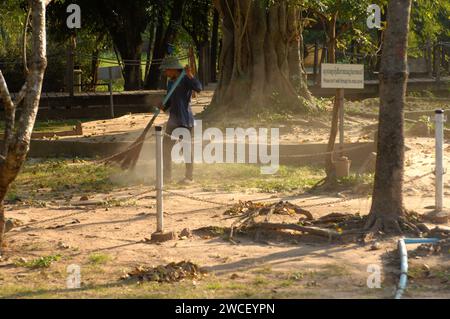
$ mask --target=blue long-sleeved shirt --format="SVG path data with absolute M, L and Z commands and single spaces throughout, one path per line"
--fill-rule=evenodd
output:
M 194 127 L 194 119 L 192 111 L 190 104 L 192 95 L 192 91 L 200 92 L 202 90 L 202 86 L 199 80 L 195 77 L 191 79 L 185 75 L 178 87 L 177 87 L 168 101 L 166 107 L 170 113 L 169 118 L 168 125 L 174 126 L 178 126 L 190 128 Z M 168 92 L 171 88 L 174 84 L 174 81 L 169 81 L 168 86 Z

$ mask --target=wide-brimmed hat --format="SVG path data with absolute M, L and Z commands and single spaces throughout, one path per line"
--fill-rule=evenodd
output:
M 180 70 L 184 69 L 184 67 L 181 63 L 177 57 L 172 56 L 168 56 L 164 58 L 160 67 L 161 70 L 171 69 L 175 69 Z

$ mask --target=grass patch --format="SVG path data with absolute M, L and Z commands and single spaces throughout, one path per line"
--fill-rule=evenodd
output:
M 90 264 L 96 265 L 100 265 L 105 264 L 111 260 L 112 258 L 111 256 L 107 254 L 97 253 L 93 253 L 88 256 L 88 260 Z
M 78 122 L 85 122 L 92 121 L 92 119 L 69 119 L 65 120 L 52 120 L 40 121 L 36 121 L 33 132 L 49 132 L 70 131 L 75 127 Z M 3 120 L 0 124 L 0 132 L 3 133 L 4 129 L 4 124 Z
M 345 177 L 338 179 L 338 184 L 341 186 L 348 188 L 354 187 L 360 185 L 366 185 L 371 187 L 369 188 L 373 188 L 374 178 L 374 174 L 352 174 L 347 177 Z
M 58 255 L 53 255 L 42 257 L 37 258 L 29 261 L 21 260 L 15 262 L 15 265 L 18 266 L 32 269 L 43 268 L 48 268 L 52 265 L 51 264 L 61 259 L 61 255 L 57 254 Z
M 119 184 L 111 182 L 110 176 L 118 170 L 108 166 L 102 165 L 98 165 L 91 161 L 86 161 L 77 159 L 73 160 L 67 160 L 55 159 L 57 160 L 33 161 L 27 161 L 22 170 L 8 192 L 7 199 L 12 200 L 16 200 L 23 197 L 28 197 L 32 199 L 38 196 L 42 196 L 49 195 L 53 197 L 55 193 L 62 192 L 103 192 L 110 191 Z
M 269 281 L 269 280 L 262 276 L 258 276 L 252 281 L 253 285 L 258 286 L 263 286 L 268 285 Z
M 124 186 L 137 185 L 143 185 L 142 181 L 132 181 L 126 182 L 119 178 L 111 178 L 123 173 L 120 169 L 103 165 L 99 165 L 90 160 L 76 159 L 71 160 L 65 159 L 52 159 L 50 160 L 31 160 L 26 162 L 20 174 L 11 186 L 7 195 L 7 200 L 14 202 L 24 200 L 34 203 L 50 198 L 55 199 L 55 195 L 66 198 L 75 193 L 88 193 L 109 192 Z M 199 186 L 208 191 L 238 191 L 251 189 L 255 191 L 274 193 L 279 192 L 304 191 L 312 186 L 325 176 L 323 169 L 311 166 L 296 167 L 290 166 L 281 166 L 276 174 L 268 175 L 261 174 L 260 167 L 256 165 L 240 164 L 196 164 L 194 174 L 195 182 L 194 186 Z M 184 177 L 184 165 L 174 165 L 174 179 Z M 107 205 L 113 207 L 136 205 L 132 202 L 123 202 L 111 200 Z M 176 183 L 167 185 L 172 188 L 179 188 L 186 187 Z M 150 180 L 148 185 L 154 185 Z
M 280 166 L 277 174 L 267 175 L 261 174 L 259 166 L 246 164 L 216 164 L 210 165 L 204 164 L 200 164 L 195 166 L 194 178 L 196 183 L 206 190 L 220 190 L 227 191 L 252 189 L 263 192 L 288 192 L 296 190 L 302 191 L 311 187 L 324 177 L 325 174 L 323 169 L 311 166 L 294 167 L 292 166 Z M 176 165 L 174 173 L 174 176 L 183 176 L 184 172 L 184 165 Z

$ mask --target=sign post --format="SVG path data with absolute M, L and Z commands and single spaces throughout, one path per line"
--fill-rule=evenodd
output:
M 122 75 L 122 71 L 120 66 L 109 66 L 111 67 L 106 67 L 98 68 L 98 79 L 108 81 L 108 88 L 110 95 L 110 110 L 111 118 L 115 117 L 114 107 L 113 94 L 112 86 L 113 84 L 113 80 L 121 79 Z
M 341 153 L 344 146 L 344 89 L 364 89 L 364 65 L 354 64 L 327 64 L 323 63 L 321 66 L 321 88 L 328 88 L 337 89 L 336 95 L 336 99 L 339 109 L 339 140 L 341 151 Z

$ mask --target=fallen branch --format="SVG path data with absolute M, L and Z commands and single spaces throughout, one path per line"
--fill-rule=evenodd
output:
M 257 228 L 274 229 L 278 229 L 276 230 L 282 229 L 293 230 L 307 233 L 324 237 L 331 239 L 332 238 L 340 237 L 343 234 L 333 230 L 315 227 L 309 226 L 303 226 L 296 224 L 271 223 L 256 223 L 251 226 Z

